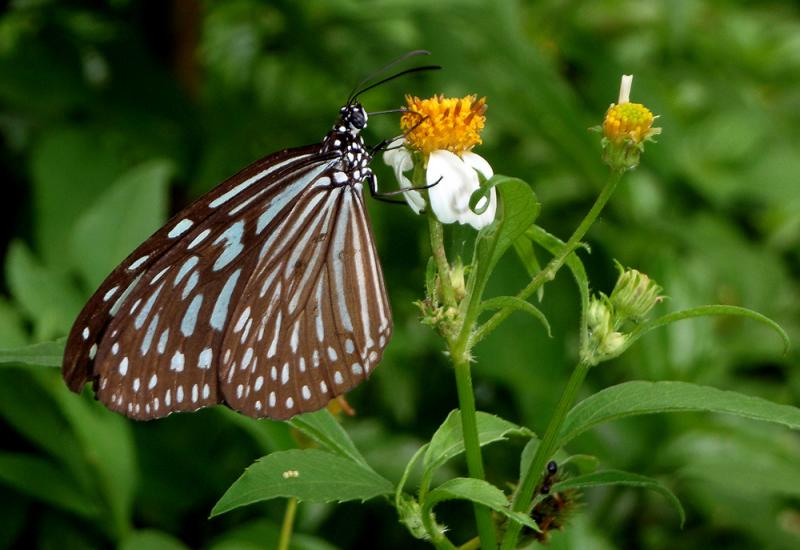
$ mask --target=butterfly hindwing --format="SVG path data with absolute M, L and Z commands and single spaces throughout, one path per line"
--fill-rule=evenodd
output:
M 284 231 L 279 228 L 276 232 L 286 238 L 267 243 L 261 254 L 259 265 L 244 291 L 248 299 L 240 302 L 233 316 L 236 320 L 223 342 L 224 355 L 221 370 L 222 390 L 228 405 L 249 415 L 287 418 L 299 413 L 319 409 L 333 397 L 352 389 L 368 376 L 380 360 L 391 333 L 391 315 L 359 187 L 342 186 L 329 190 L 313 189 L 298 202 L 284 223 L 297 226 Z

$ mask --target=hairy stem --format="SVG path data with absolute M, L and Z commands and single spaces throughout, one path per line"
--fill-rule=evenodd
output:
M 526 472 L 514 495 L 512 503 L 512 510 L 520 512 L 529 512 L 534 490 L 541 481 L 544 474 L 545 465 L 557 450 L 560 432 L 567 414 L 574 402 L 580 387 L 591 367 L 588 363 L 580 362 L 574 370 L 552 416 L 531 463 L 530 469 Z M 518 523 L 510 522 L 502 546 L 502 550 L 512 550 L 516 547 L 516 543 L 521 527 Z

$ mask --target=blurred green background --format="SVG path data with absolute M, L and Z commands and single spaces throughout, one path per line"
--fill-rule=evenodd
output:
M 113 266 L 175 211 L 251 161 L 278 149 L 320 141 L 356 81 L 405 51 L 425 47 L 444 71 L 411 76 L 371 91 L 362 98 L 368 110 L 398 107 L 404 93 L 488 96 L 488 122 L 480 152 L 498 172 L 529 180 L 544 206 L 538 223 L 565 239 L 588 209 L 605 178 L 597 136 L 588 132 L 616 97 L 621 73 L 635 73 L 632 98 L 659 114 L 663 134 L 625 181 L 588 239 L 592 252 L 585 257 L 594 289 L 609 292 L 615 277 L 612 258 L 649 273 L 670 297 L 660 312 L 713 302 L 745 306 L 771 316 L 800 342 L 800 10 L 794 2 L 674 1 L 510 2 L 387 0 L 170 2 L 17 0 L 0 3 L 0 349 L 64 337 L 83 302 Z M 0 367 L 0 547 L 79 548 L 272 548 L 285 503 L 274 501 L 206 520 L 210 508 L 247 465 L 267 452 L 294 445 L 284 424 L 252 421 L 219 408 L 136 424 L 66 390 L 56 369 Z M 655 476 L 673 489 L 687 507 L 688 523 L 682 531 L 675 513 L 660 496 L 630 489 L 590 490 L 566 533 L 554 536 L 553 548 L 800 548 L 800 440 L 794 432 L 748 421 L 700 414 L 634 418 L 602 426 L 575 442 L 569 451 L 593 453 L 603 465 Z M 413 300 L 421 298 L 427 250 L 425 224 L 407 208 L 368 201 L 395 317 L 396 332 L 380 370 L 349 397 L 359 416 L 343 422 L 375 469 L 396 482 L 406 461 L 458 402 L 439 339 L 418 323 Z M 800 355 L 782 356 L 779 340 L 760 325 L 736 317 L 685 322 L 649 335 L 622 358 L 592 371 L 584 393 L 626 380 L 683 380 L 744 392 L 782 403 L 800 405 Z M 554 328 L 551 340 L 531 318 L 516 316 L 477 348 L 474 377 L 479 408 L 542 431 L 576 356 L 577 295 L 564 272 L 546 290 L 542 306 Z M 378 500 L 364 505 L 300 505 L 294 548 L 426 548 L 399 526 L 389 504 Z M 521 441 L 486 449 L 488 477 L 497 484 L 515 480 Z M 489 293 L 512 293 L 526 281 L 523 268 L 509 255 L 498 271 Z M 440 513 L 458 541 L 472 535 L 470 507 L 446 503 Z M 377 142 L 398 132 L 397 121 L 389 116 L 371 120 L 367 141 Z M 378 158 L 374 164 L 384 190 L 395 187 L 389 171 Z M 454 231 L 452 249 L 466 249 L 467 232 Z

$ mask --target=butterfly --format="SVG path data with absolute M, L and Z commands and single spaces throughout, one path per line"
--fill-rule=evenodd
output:
M 91 380 L 97 398 L 109 408 L 135 419 L 146 420 L 221 403 L 248 416 L 281 419 L 319 409 L 368 378 L 380 361 L 392 334 L 392 314 L 362 192 L 365 184 L 378 199 L 377 181 L 369 165 L 376 148 L 367 147 L 360 133 L 367 126 L 368 114 L 357 100 L 361 93 L 398 76 L 438 66 L 414 67 L 362 88 L 374 75 L 359 83 L 321 143 L 276 152 L 250 165 L 183 209 L 135 250 L 106 278 L 77 317 L 68 338 L 61 372 L 69 388 L 77 393 Z M 388 64 L 382 71 L 407 58 L 428 52 L 414 51 Z

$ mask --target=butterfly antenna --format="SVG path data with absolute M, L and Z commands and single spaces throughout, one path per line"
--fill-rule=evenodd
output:
M 415 72 L 421 70 L 432 70 L 442 68 L 438 66 L 429 66 L 421 67 L 410 70 L 404 71 L 365 88 L 361 88 L 379 76 L 398 64 L 410 58 L 425 55 L 430 55 L 430 52 L 425 50 L 414 50 L 403 55 L 395 59 L 386 65 L 371 74 L 359 82 L 352 90 L 347 103 L 350 104 L 360 95 L 366 91 L 374 87 L 390 80 L 411 72 Z
M 418 67 L 410 68 L 383 79 L 360 90 L 349 99 L 348 103 L 351 103 L 357 99 L 361 94 L 385 83 L 405 75 L 417 72 L 432 70 L 440 70 L 442 67 L 438 65 L 427 65 Z

